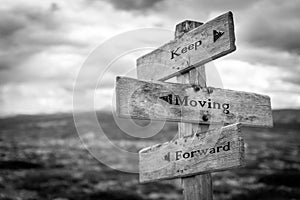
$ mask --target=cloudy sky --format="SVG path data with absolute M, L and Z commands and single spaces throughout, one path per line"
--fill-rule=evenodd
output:
M 2 0 L 0 7 L 0 114 L 4 115 L 67 112 L 72 111 L 73 87 L 76 82 L 76 91 L 80 97 L 80 109 L 84 110 L 93 107 L 88 99 L 95 96 L 96 100 L 95 106 L 99 109 L 108 108 L 113 100 L 113 88 L 116 75 L 134 75 L 136 58 L 165 42 L 173 39 L 173 32 L 176 24 L 187 19 L 205 22 L 231 9 L 234 15 L 237 51 L 213 62 L 221 77 L 224 88 L 266 94 L 271 97 L 273 108 L 300 108 L 300 1 L 296 0 L 283 1 L 279 0 L 246 1 L 234 0 L 188 0 L 184 1 L 174 0 L 66 0 L 31 0 L 27 1 L 19 0 Z M 100 83 L 95 89 L 95 84 L 100 79 Z M 77 79 L 79 73 L 83 78 Z M 140 28 L 153 28 L 145 30 Z

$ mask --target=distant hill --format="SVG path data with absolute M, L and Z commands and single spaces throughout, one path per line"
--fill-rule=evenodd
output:
M 76 133 L 76 128 L 74 122 L 72 113 L 66 113 L 64 114 L 38 115 L 21 115 L 10 117 L 0 119 L 0 133 L 3 131 L 10 130 L 16 132 L 25 132 L 29 133 L 43 130 L 44 133 L 48 133 L 67 136 Z M 136 135 L 139 135 L 141 129 L 137 130 L 127 119 L 121 119 L 118 123 L 122 122 L 122 128 L 116 123 L 111 112 L 105 111 L 96 112 L 100 126 L 110 139 L 128 139 L 139 140 L 144 138 L 134 137 L 124 133 L 124 126 L 127 131 Z M 300 110 L 286 109 L 273 111 L 274 129 L 267 129 L 270 131 L 280 131 L 289 129 L 290 130 L 300 130 Z M 165 124 L 164 128 L 159 132 L 161 133 L 155 135 L 151 140 L 171 139 L 177 134 L 177 123 L 172 123 L 170 122 Z M 89 113 L 79 113 L 82 122 L 80 126 L 84 129 L 85 132 L 96 132 L 99 130 L 97 125 L 93 124 L 91 119 Z M 145 126 L 145 129 L 141 128 L 146 131 L 146 127 L 150 122 L 146 120 L 134 120 L 137 125 Z
M 273 119 L 274 123 L 288 124 L 292 124 L 296 123 L 299 124 L 300 122 L 300 108 L 299 110 L 295 109 L 283 109 L 279 110 L 273 110 Z
M 300 109 L 276 109 L 278 110 L 273 110 L 273 119 L 274 123 L 285 124 L 292 124 L 296 123 L 299 124 L 300 122 Z M 72 113 L 61 113 L 57 114 L 48 114 L 42 115 L 44 114 L 32 115 L 20 115 L 0 118 L 0 120 L 11 119 L 13 119 L 17 121 L 29 121 L 44 120 L 49 119 L 49 120 L 66 118 L 73 117 Z M 108 111 L 96 111 L 98 118 L 105 119 L 113 119 L 112 113 Z M 88 113 L 83 112 L 82 115 L 87 115 Z
M 279 110 L 273 110 L 273 116 L 274 128 L 291 128 L 300 130 L 300 110 L 298 109 L 283 109 Z

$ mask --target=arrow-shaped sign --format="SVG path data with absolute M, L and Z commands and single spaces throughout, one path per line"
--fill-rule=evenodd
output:
M 213 30 L 213 41 L 216 42 L 224 33 L 224 31 L 221 31 Z
M 139 164 L 140 172 L 140 182 L 151 182 L 149 181 L 168 179 L 189 176 L 201 173 L 205 173 L 225 170 L 242 166 L 244 163 L 244 143 L 240 131 L 239 124 L 233 124 L 219 129 L 211 130 L 207 132 L 193 135 L 188 137 L 176 139 L 167 143 L 157 145 L 143 149 L 139 153 L 140 160 Z
M 234 32 L 233 17 L 231 12 L 228 12 L 188 32 L 178 39 L 172 41 L 160 47 L 152 52 L 141 57 L 137 61 L 137 74 L 139 79 L 152 80 L 165 80 L 196 67 L 204 64 L 210 61 L 223 56 L 234 51 L 236 49 L 235 44 L 235 37 Z
M 140 119 L 165 120 L 169 121 L 186 122 L 210 124 L 229 123 L 229 124 L 239 122 L 245 125 L 256 126 L 263 126 L 268 127 L 272 126 L 272 114 L 270 100 L 268 96 L 251 93 L 228 90 L 217 88 L 201 88 L 196 91 L 195 86 L 186 84 L 171 83 L 156 81 L 144 81 L 131 78 L 121 77 L 117 77 L 116 92 L 117 112 L 120 117 Z

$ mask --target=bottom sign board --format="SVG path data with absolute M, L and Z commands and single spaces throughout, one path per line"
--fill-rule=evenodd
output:
M 183 177 L 199 174 L 220 171 L 243 166 L 244 162 L 244 144 L 240 129 L 240 124 L 238 123 L 201 133 L 197 133 L 191 136 L 176 139 L 166 143 L 156 145 L 142 149 L 139 153 L 140 161 L 139 165 L 140 175 L 140 182 L 149 182 L 157 180 L 172 179 L 172 178 Z

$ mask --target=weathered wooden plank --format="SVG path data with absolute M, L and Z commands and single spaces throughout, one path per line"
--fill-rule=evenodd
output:
M 253 93 L 242 92 L 217 88 L 201 88 L 197 85 L 171 83 L 156 81 L 143 81 L 131 78 L 122 77 L 117 77 L 116 91 L 117 107 L 117 112 L 120 117 L 142 119 L 162 120 L 182 122 L 188 122 L 206 124 L 217 124 L 221 123 L 230 124 L 239 122 L 245 125 L 271 127 L 273 123 L 270 101 L 269 97 L 265 95 L 261 95 Z
M 165 80 L 196 67 L 234 51 L 236 49 L 235 44 L 234 26 L 232 13 L 228 12 L 186 33 L 180 38 L 173 40 L 150 53 L 140 57 L 137 61 L 137 72 L 139 79 L 152 80 Z
M 193 175 L 219 171 L 230 169 L 242 166 L 244 163 L 244 144 L 240 130 L 240 124 L 232 124 L 219 129 L 209 130 L 204 133 L 195 133 L 194 135 L 181 138 L 162 144 L 157 145 L 143 149 L 139 153 L 140 161 L 139 165 L 140 171 L 140 182 L 147 182 L 157 180 L 169 179 L 179 177 L 184 177 Z

